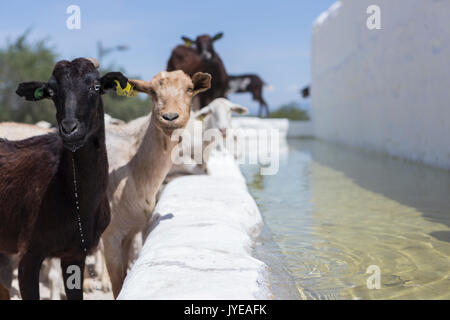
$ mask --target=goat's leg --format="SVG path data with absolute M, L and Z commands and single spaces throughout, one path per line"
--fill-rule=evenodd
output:
M 122 259 L 123 263 L 125 266 L 126 271 L 128 271 L 128 267 L 130 266 L 130 261 L 133 261 L 134 254 L 133 254 L 131 249 L 135 237 L 134 236 L 136 235 L 128 235 L 130 236 L 126 237 L 122 243 Z M 126 274 L 125 272 L 124 276 L 123 281 L 125 280 Z
M 104 272 L 103 264 L 104 266 L 103 251 L 102 245 L 100 246 L 99 246 L 95 252 L 94 256 L 95 258 L 94 268 L 95 272 L 99 278 L 101 277 L 103 270 Z
M 95 255 L 96 260 L 95 261 L 95 270 L 97 274 L 97 276 L 100 280 L 101 284 L 101 288 L 103 292 L 107 292 L 111 291 L 111 287 L 110 280 L 108 274 L 104 256 L 104 249 L 103 242 L 101 241 Z
M 86 264 L 85 271 L 85 277 L 84 282 L 83 289 L 85 293 L 89 292 L 93 292 L 96 290 L 101 290 L 105 293 L 111 291 L 111 286 L 110 281 L 106 267 L 105 260 L 103 254 L 104 249 L 103 248 L 102 242 L 93 255 L 94 261 L 95 278 L 92 278 L 90 273 Z
M 59 259 L 55 258 L 51 258 L 44 261 L 41 274 L 44 273 L 47 277 L 50 293 L 50 300 L 61 300 L 64 295 L 63 288 L 63 282 L 60 270 L 60 266 Z
M 85 259 L 86 257 L 83 253 L 78 256 L 74 257 L 65 257 L 61 258 L 61 267 L 63 274 L 64 284 L 66 295 L 68 300 L 83 300 L 83 285 L 84 277 Z
M 267 105 L 264 100 L 258 100 L 259 104 L 260 103 L 258 116 L 262 118 L 265 112 L 265 117 L 269 117 L 270 114 L 269 109 Z
M 138 258 L 143 246 L 144 241 L 145 243 L 144 231 L 141 231 L 137 233 L 132 242 L 132 246 L 131 250 L 130 259 L 131 264 L 134 264 Z
M 117 298 L 122 288 L 123 283 L 126 273 L 126 269 L 127 267 L 124 263 L 122 259 L 122 254 L 121 250 L 122 246 L 122 239 L 111 236 L 103 235 L 104 255 L 107 268 L 111 282 L 114 298 Z
M 100 276 L 102 287 L 103 292 L 107 292 L 111 291 L 111 282 L 107 269 L 106 262 L 104 257 L 103 250 L 99 252 L 102 265 L 101 270 L 101 276 Z
M 58 260 L 60 259 L 53 258 L 51 262 L 50 263 L 50 269 L 48 274 L 49 280 L 49 284 L 51 292 L 51 300 L 61 300 L 64 296 L 63 285 L 63 281 L 60 270 Z
M 23 300 L 40 300 L 39 285 L 39 275 L 41 266 L 44 258 L 40 255 L 29 253 L 25 253 L 21 259 L 19 263 L 19 272 L 18 276 L 21 295 Z
M 259 116 L 262 117 L 263 115 L 263 111 L 265 110 L 266 117 L 268 117 L 270 113 L 269 110 L 268 106 L 262 95 L 262 87 L 261 87 L 253 93 L 253 100 L 259 102 L 260 106 L 259 111 Z
M 0 300 L 9 300 L 10 298 L 9 288 L 11 288 L 11 286 L 13 275 L 13 269 L 12 262 L 9 256 L 2 254 L 0 254 Z
M 95 256 L 96 257 L 95 268 L 97 275 L 101 282 L 101 287 L 103 292 L 107 292 L 111 291 L 111 281 L 110 281 L 108 273 L 104 256 L 104 249 L 103 240 L 101 240 L 98 248 L 97 249 Z
M 3 300 L 10 300 L 10 297 L 9 290 L 0 284 L 0 301 Z
M 89 265 L 85 265 L 84 275 L 83 290 L 86 293 L 94 292 L 97 288 L 96 286 L 97 284 L 97 279 L 93 278 L 89 272 Z
M 264 106 L 266 111 L 266 117 L 269 117 L 270 115 L 270 113 L 268 105 L 264 102 Z

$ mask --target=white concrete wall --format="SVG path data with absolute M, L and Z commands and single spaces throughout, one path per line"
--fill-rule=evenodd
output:
M 314 129 L 313 122 L 311 121 L 297 121 L 289 120 L 289 126 L 287 134 L 287 138 L 299 138 L 314 137 Z
M 289 127 L 289 121 L 286 119 L 266 119 L 255 117 L 232 117 L 232 128 L 237 129 L 242 129 L 269 130 L 274 129 L 279 131 L 280 138 L 286 138 Z
M 264 130 L 276 129 L 280 131 L 280 138 L 291 138 L 310 137 L 314 136 L 313 125 L 311 121 L 294 121 L 286 119 L 281 119 L 249 117 L 233 117 L 232 120 L 232 128 Z
M 245 180 L 233 158 L 223 153 L 213 153 L 208 165 L 210 175 L 188 176 L 175 179 L 166 186 L 155 209 L 153 220 L 154 227 L 146 240 L 139 257 L 126 278 L 123 288 L 118 298 L 124 299 L 267 299 L 272 297 L 269 287 L 267 266 L 262 262 L 252 257 L 253 240 L 258 236 L 262 226 L 262 218 L 255 202 L 248 192 Z
M 450 169 L 450 0 L 344 0 L 336 3 L 330 10 L 319 17 L 314 25 L 312 47 L 312 113 L 315 135 L 319 138 L 375 150 L 445 168 Z M 366 23 L 368 15 L 365 11 L 369 5 L 380 5 L 382 30 L 368 30 Z

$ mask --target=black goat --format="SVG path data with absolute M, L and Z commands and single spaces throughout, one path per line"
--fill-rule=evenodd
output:
M 128 80 L 119 72 L 108 73 L 101 78 L 97 70 L 99 64 L 94 60 L 81 58 L 71 61 L 60 61 L 55 65 L 52 76 L 47 83 L 39 82 L 21 83 L 16 93 L 27 100 L 34 101 L 46 98 L 52 99 L 56 107 L 56 116 L 59 126 L 59 133 L 52 133 L 19 141 L 0 140 L 0 252 L 7 254 L 19 253 L 19 281 L 20 291 L 23 299 L 39 299 L 39 273 L 42 262 L 46 257 L 60 257 L 67 299 L 83 299 L 83 273 L 86 255 L 97 247 L 100 237 L 110 221 L 110 211 L 106 191 L 108 180 L 108 164 L 105 143 L 104 113 L 101 95 L 107 90 L 115 87 L 115 79 L 125 88 Z

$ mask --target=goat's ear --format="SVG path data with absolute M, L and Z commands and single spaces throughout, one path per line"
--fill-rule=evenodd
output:
M 211 78 L 212 80 L 211 74 L 198 72 L 193 75 L 192 80 L 192 81 L 194 85 L 194 89 L 193 94 L 196 95 L 207 90 L 211 87 Z
M 223 36 L 223 32 L 219 32 L 221 33 L 217 33 L 212 39 L 213 43 L 214 42 L 222 38 Z
M 142 93 L 149 93 L 151 89 L 151 85 L 150 82 L 142 81 L 144 80 L 129 79 L 129 82 L 134 86 L 134 90 L 135 90 Z
M 102 95 L 107 90 L 115 89 L 117 84 L 116 81 L 118 81 L 121 87 L 122 88 L 126 88 L 128 83 L 128 79 L 120 72 L 110 72 L 106 74 L 100 79 L 100 81 L 102 88 Z
M 236 104 L 234 104 L 231 108 L 232 111 L 241 115 L 245 115 L 248 114 L 248 109 L 240 105 Z
M 193 117 L 198 120 L 203 121 L 206 116 L 212 113 L 212 110 L 210 106 L 207 106 L 194 113 Z
M 17 90 L 16 89 L 16 94 L 24 98 L 29 101 L 36 101 L 41 100 L 47 98 L 51 98 L 52 94 L 53 94 L 51 89 L 49 89 L 48 84 L 43 82 L 26 82 L 24 83 L 20 83 Z
M 192 47 L 192 46 L 194 42 L 193 40 L 187 37 L 183 36 L 181 38 L 183 41 L 185 46 L 188 47 Z

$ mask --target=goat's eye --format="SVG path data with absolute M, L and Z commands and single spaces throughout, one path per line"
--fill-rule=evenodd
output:
M 99 85 L 95 85 L 94 88 L 95 91 L 100 91 L 101 86 Z
M 193 92 L 193 88 L 188 88 L 187 91 L 187 93 L 192 93 Z
M 48 95 L 51 97 L 55 96 L 54 95 L 54 91 L 50 88 L 47 88 L 49 89 L 46 91 L 48 91 Z

